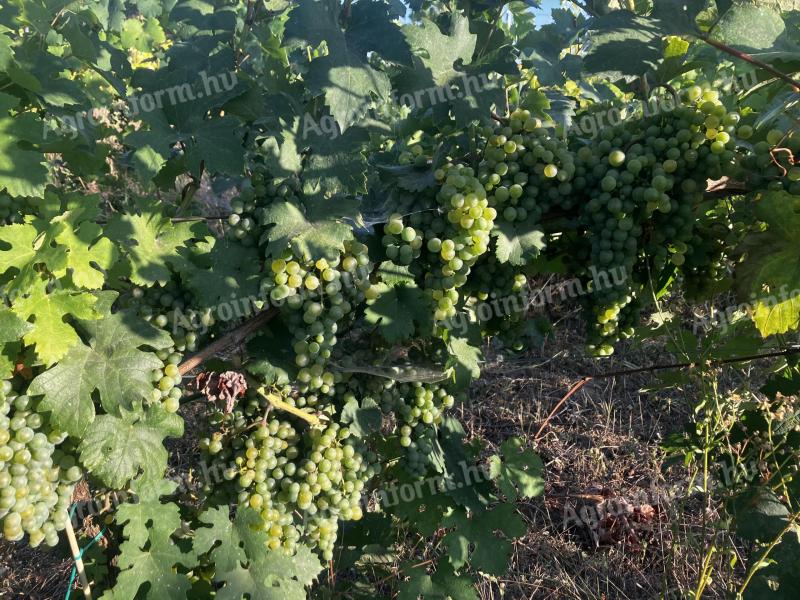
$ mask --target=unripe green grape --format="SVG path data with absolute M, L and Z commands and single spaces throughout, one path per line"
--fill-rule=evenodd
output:
M 771 129 L 767 134 L 766 139 L 770 146 L 775 146 L 780 143 L 785 136 L 784 132 L 777 129 Z

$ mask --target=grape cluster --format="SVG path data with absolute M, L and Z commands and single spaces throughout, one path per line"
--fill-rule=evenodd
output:
M 352 312 L 364 299 L 372 300 L 378 297 L 377 288 L 370 283 L 371 266 L 366 246 L 356 241 L 348 241 L 345 245 L 345 252 L 334 260 L 301 258 L 288 248 L 282 257 L 271 262 L 271 275 L 261 283 L 274 303 L 285 304 L 284 319 L 293 336 L 293 346 L 296 364 L 300 369 L 297 375 L 300 391 L 317 390 L 324 394 L 333 393 L 334 376 L 326 366 L 337 340 L 338 323 Z
M 188 309 L 188 299 L 181 290 L 180 286 L 173 282 L 168 282 L 165 286 L 157 285 L 150 288 L 134 287 L 125 302 L 136 310 L 139 316 L 156 327 L 170 334 L 173 341 L 173 347 L 158 350 L 156 354 L 163 363 L 162 367 L 153 371 L 152 378 L 155 385 L 152 397 L 152 402 L 162 402 L 166 411 L 174 412 L 178 410 L 182 393 L 180 386 L 182 378 L 177 368 L 185 351 L 194 351 L 198 348 L 199 337 L 197 332 L 187 329 L 186 325 L 192 326 L 198 318 L 204 327 L 214 325 L 214 320 L 209 310 L 198 316 Z
M 679 270 L 689 261 L 688 269 L 698 273 L 719 259 L 696 233 L 695 207 L 702 201 L 707 179 L 732 174 L 737 167 L 735 134 L 740 115 L 728 112 L 713 92 L 690 87 L 686 93 L 686 103 L 669 112 L 609 128 L 601 132 L 598 140 L 577 149 L 576 179 L 589 199 L 581 208 L 580 220 L 588 233 L 583 247 L 576 255 L 576 269 L 580 263 L 591 265 L 591 274 L 586 273 L 587 286 L 591 293 L 583 302 L 595 316 L 589 332 L 589 349 L 600 356 L 612 354 L 615 341 L 632 334 L 642 302 L 641 294 L 650 280 L 657 281 L 665 268 Z
M 411 475 L 423 477 L 430 466 L 430 457 L 433 451 L 437 425 L 441 423 L 443 413 L 455 405 L 455 398 L 443 386 L 436 384 L 424 384 L 419 382 L 407 383 L 397 383 L 392 380 L 375 380 L 383 389 L 376 393 L 382 412 L 394 414 L 397 420 L 397 430 L 400 445 L 406 449 L 406 466 Z
M 35 403 L 28 395 L 14 393 L 12 381 L 5 379 L 0 387 L 0 522 L 2 534 L 8 540 L 19 541 L 28 533 L 30 546 L 36 547 L 44 541 L 49 547 L 58 544 L 58 532 L 66 526 L 71 498 L 75 483 L 82 477 L 82 472 L 71 455 L 65 454 L 56 448 L 66 438 L 66 434 L 48 428 L 44 419 L 35 409 Z
M 430 268 L 425 274 L 425 287 L 430 290 L 433 298 L 437 304 L 434 314 L 435 321 L 442 321 L 455 315 L 459 296 L 457 289 L 466 283 L 471 267 L 480 255 L 486 252 L 490 243 L 489 235 L 497 214 L 496 210 L 490 207 L 484 186 L 477 178 L 472 168 L 449 163 L 436 171 L 435 176 L 442 184 L 436 197 L 446 216 L 442 237 L 431 237 L 427 240 L 426 249 L 432 255 L 426 263 Z
M 421 233 L 411 226 L 404 226 L 402 214 L 393 213 L 384 227 L 384 234 L 382 241 L 388 259 L 399 265 L 407 266 L 421 255 L 423 240 Z
M 488 137 L 484 159 L 479 170 L 479 176 L 489 194 L 489 205 L 495 208 L 504 221 L 511 223 L 526 221 L 535 226 L 544 214 L 555 209 L 570 209 L 574 205 L 572 181 L 576 170 L 574 158 L 566 143 L 552 135 L 552 131 L 526 110 L 516 110 L 511 115 L 509 124 L 486 130 Z
M 794 131 L 785 132 L 778 129 L 771 129 L 761 139 L 753 143 L 753 153 L 744 158 L 743 165 L 750 173 L 756 184 L 765 184 L 768 189 L 776 191 L 786 190 L 794 195 L 800 195 L 800 134 Z M 752 139 L 756 134 L 750 126 L 744 125 L 738 129 L 738 136 L 742 139 Z
M 229 238 L 237 240 L 245 246 L 254 246 L 258 244 L 261 230 L 259 226 L 263 218 L 263 209 L 277 201 L 299 202 L 301 183 L 295 176 L 284 180 L 276 179 L 270 179 L 266 170 L 262 165 L 255 165 L 253 169 L 250 179 L 244 181 L 237 197 L 231 201 L 231 213 L 227 219 L 228 228 L 225 233 Z
M 365 484 L 377 472 L 376 457 L 356 438 L 352 437 L 348 428 L 335 423 L 324 426 L 299 430 L 287 420 L 274 418 L 267 421 L 263 419 L 264 405 L 251 396 L 236 412 L 216 418 L 220 424 L 233 426 L 228 430 L 218 431 L 201 442 L 201 446 L 214 458 L 227 460 L 224 478 L 232 482 L 239 504 L 257 510 L 261 516 L 263 530 L 269 534 L 268 547 L 293 553 L 299 540 L 314 543 L 326 561 L 331 559 L 339 520 L 359 520 L 362 515 L 360 500 Z

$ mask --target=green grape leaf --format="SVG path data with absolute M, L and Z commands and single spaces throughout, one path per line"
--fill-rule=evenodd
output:
M 347 38 L 353 48 L 360 52 L 361 56 L 365 58 L 369 52 L 375 52 L 385 59 L 407 67 L 411 65 L 412 55 L 407 41 L 400 28 L 395 21 L 405 14 L 398 14 L 390 4 L 381 0 L 365 0 L 360 2 L 353 4 L 346 31 Z
M 228 303 L 236 306 L 236 312 L 240 312 L 239 299 L 255 298 L 259 296 L 261 265 L 260 254 L 256 247 L 246 247 L 239 243 L 211 238 L 207 240 L 196 245 L 197 253 L 193 256 L 194 260 L 176 264 L 176 268 L 199 304 L 204 307 L 218 307 L 222 304 Z
M 283 343 L 284 341 L 291 338 L 292 334 L 282 319 L 274 319 L 259 331 L 259 335 L 250 340 L 247 344 L 247 351 L 250 359 L 245 367 L 248 372 L 261 378 L 267 385 L 272 384 L 283 385 L 287 384 L 296 377 L 297 371 L 294 352 L 290 344 Z
M 472 578 L 468 575 L 456 575 L 451 565 L 444 560 L 437 565 L 437 571 L 432 575 L 427 574 L 425 567 L 415 566 L 410 563 L 404 566 L 402 570 L 410 579 L 402 584 L 397 600 L 417 600 L 420 596 L 426 600 L 479 600 Z
M 57 365 L 37 376 L 30 384 L 28 394 L 45 396 L 40 405 L 41 411 L 50 411 L 53 425 L 75 437 L 81 437 L 95 419 L 95 408 L 92 393 L 98 391 L 101 404 L 106 413 L 119 416 L 122 409 L 131 410 L 145 399 L 151 398 L 153 389 L 152 372 L 164 365 L 155 354 L 142 351 L 138 347 L 146 345 L 156 349 L 169 348 L 173 342 L 168 333 L 157 329 L 135 316 L 123 312 L 106 316 L 98 321 L 81 323 L 91 338 L 90 346 L 75 344 Z
M 353 399 L 346 403 L 342 409 L 340 414 L 342 422 L 348 424 L 351 432 L 358 437 L 365 437 L 380 430 L 382 422 L 382 413 L 379 406 L 370 398 L 365 398 L 360 407 L 357 400 Z
M 136 149 L 131 157 L 131 161 L 138 177 L 142 181 L 148 181 L 156 177 L 163 167 L 166 165 L 167 161 L 163 156 L 150 145 L 145 145 Z
M 290 14 L 285 28 L 284 41 L 290 47 L 302 46 L 305 57 L 305 47 L 317 48 L 323 41 L 327 45 L 328 53 L 312 60 L 306 67 L 304 79 L 310 91 L 316 95 L 323 95 L 333 117 L 344 132 L 364 116 L 371 103 L 371 96 L 384 97 L 389 91 L 389 79 L 383 72 L 373 69 L 366 61 L 366 52 L 379 49 L 363 36 L 354 37 L 361 31 L 357 24 L 353 34 L 343 29 L 339 21 L 341 10 L 339 4 L 320 0 L 300 0 Z
M 383 261 L 380 265 L 377 271 L 378 276 L 382 282 L 389 286 L 404 285 L 414 285 L 415 279 L 408 266 L 397 265 L 391 261 Z
M 412 337 L 416 330 L 415 324 L 422 330 L 431 322 L 432 305 L 422 290 L 415 286 L 405 285 L 397 285 L 390 287 L 384 284 L 378 284 L 380 295 L 373 303 L 366 308 L 364 315 L 367 322 L 375 325 L 381 336 L 389 343 L 395 343 Z
M 28 290 L 41 277 L 36 270 L 37 265 L 43 264 L 53 273 L 63 272 L 67 263 L 67 253 L 65 247 L 57 245 L 54 238 L 64 227 L 61 223 L 54 226 L 44 226 L 40 220 L 33 224 L 13 224 L 0 227 L 0 243 L 10 247 L 6 249 L 0 248 L 0 273 L 4 273 L 10 269 L 15 269 L 17 273 L 8 288 L 8 292 Z
M 501 446 L 501 454 L 491 456 L 489 460 L 489 475 L 496 483 L 509 501 L 516 501 L 518 495 L 524 499 L 530 499 L 542 494 L 544 490 L 544 481 L 542 477 L 543 464 L 541 458 L 529 448 L 523 448 L 523 443 L 519 438 L 513 437 L 503 442 Z
M 800 197 L 790 195 L 786 192 L 768 192 L 763 194 L 753 203 L 755 218 L 768 224 L 766 230 L 752 233 L 744 240 L 742 247 L 748 258 L 739 262 L 736 272 L 737 289 L 739 297 L 746 301 L 756 298 L 751 315 L 759 332 L 764 337 L 797 329 L 800 324 L 800 258 L 796 250 L 796 233 L 800 227 Z
M 230 116 L 202 121 L 192 133 L 195 142 L 187 152 L 186 162 L 192 173 L 200 174 L 200 163 L 203 162 L 205 170 L 213 174 L 224 174 L 237 175 L 241 173 L 244 167 L 244 157 L 245 153 L 242 142 L 242 136 L 238 129 L 240 124 L 238 119 Z
M 0 343 L 15 342 L 22 338 L 28 332 L 33 328 L 33 325 L 21 319 L 8 308 L 0 308 Z
M 476 463 L 474 454 L 464 441 L 466 434 L 463 427 L 456 417 L 448 415 L 443 417 L 440 425 L 437 439 L 441 449 L 441 470 L 446 480 L 446 492 L 459 506 L 466 507 L 473 511 L 480 511 L 493 497 L 489 480 L 489 475 L 484 468 Z
M 491 233 L 497 237 L 496 246 L 496 256 L 499 262 L 503 263 L 507 262 L 515 266 L 524 266 L 529 260 L 537 258 L 546 245 L 544 232 L 539 229 L 529 229 L 526 223 L 518 225 L 502 220 Z
M 206 511 L 200 515 L 200 522 L 211 527 L 200 527 L 195 531 L 194 543 L 195 549 L 205 552 L 210 551 L 210 555 L 216 566 L 215 580 L 224 585 L 218 593 L 218 597 L 228 599 L 240 599 L 246 596 L 267 600 L 293 599 L 300 600 L 305 598 L 305 587 L 312 584 L 323 567 L 306 546 L 300 546 L 296 556 L 290 557 L 278 551 L 267 550 L 268 534 L 259 527 L 263 522 L 259 514 L 247 507 L 240 507 L 233 522 L 229 517 L 229 510 L 227 506 Z
M 101 600 L 128 600 L 132 598 L 142 598 L 146 600 L 185 600 L 191 585 L 188 575 L 177 571 L 177 564 L 191 569 L 196 565 L 197 552 L 181 550 L 171 535 L 181 527 L 180 509 L 175 503 L 161 503 L 158 498 L 141 496 L 139 503 L 124 503 L 117 510 L 117 521 L 125 526 L 122 534 L 128 539 L 121 544 L 118 565 L 120 572 L 114 587 L 102 596 Z M 165 494 L 174 489 L 174 483 L 168 483 L 157 490 Z
M 183 433 L 183 419 L 178 415 L 167 412 L 159 405 L 148 407 L 143 415 L 138 412 L 131 413 L 123 411 L 122 416 L 104 415 L 97 416 L 89 429 L 85 432 L 79 447 L 81 463 L 108 488 L 121 489 L 130 480 L 137 477 L 141 470 L 143 479 L 155 480 L 162 477 L 167 466 L 168 453 L 163 444 L 165 437 L 180 437 Z
M 110 238 L 124 245 L 124 251 L 130 270 L 130 280 L 137 285 L 150 286 L 159 281 L 168 281 L 171 276 L 169 265 L 180 260 L 179 249 L 186 247 L 191 239 L 199 237 L 206 228 L 201 224 L 189 222 L 174 224 L 162 214 L 158 207 L 154 206 L 141 215 L 117 213 L 107 226 L 105 231 Z
M 308 197 L 318 199 L 326 199 L 339 194 L 357 194 L 366 192 L 367 172 L 367 160 L 363 153 L 363 147 L 369 140 L 369 135 L 363 128 L 353 126 L 339 136 L 326 135 L 322 132 L 306 137 L 311 149 L 306 160 L 302 175 L 304 194 Z
M 632 79 L 656 68 L 663 58 L 662 43 L 663 30 L 654 21 L 627 11 L 615 11 L 603 16 L 594 18 L 587 24 L 591 31 L 589 46 L 583 62 L 585 73 L 592 74 L 611 79 Z
M 98 289 L 102 287 L 105 279 L 103 271 L 110 269 L 117 259 L 118 253 L 113 243 L 107 237 L 101 237 L 102 227 L 97 224 L 88 222 L 76 223 L 67 212 L 63 217 L 57 217 L 54 222 L 62 218 L 68 226 L 63 228 L 55 237 L 56 242 L 68 248 L 66 259 L 66 267 L 72 270 L 71 277 L 75 285 L 89 289 Z
M 297 132 L 299 128 L 299 119 L 295 118 L 293 127 L 283 129 L 280 133 L 280 137 L 267 137 L 261 144 L 261 152 L 264 157 L 266 167 L 275 177 L 287 177 L 300 172 L 302 168 L 302 156 L 298 147 Z
M 262 234 L 260 244 L 266 243 L 266 257 L 278 257 L 287 247 L 291 247 L 297 255 L 311 259 L 326 258 L 333 261 L 344 249 L 344 242 L 353 239 L 352 229 L 347 224 L 328 220 L 311 221 L 297 205 L 285 201 L 273 203 L 263 211 L 263 224 L 273 226 Z
M 758 50 L 771 50 L 784 33 L 786 26 L 779 11 L 767 6 L 760 6 L 754 3 L 742 3 L 735 5 L 721 17 L 711 32 L 711 37 L 718 41 L 750 52 Z
M 766 488 L 753 487 L 747 489 L 728 503 L 728 511 L 733 517 L 737 534 L 746 540 L 768 542 L 775 538 L 784 528 L 791 516 L 788 508 L 772 491 Z
M 475 569 L 488 574 L 499 576 L 504 574 L 508 568 L 510 555 L 513 549 L 513 542 L 497 537 L 494 532 L 499 531 L 511 538 L 522 536 L 526 531 L 525 523 L 517 513 L 514 504 L 501 504 L 491 510 L 473 514 L 468 517 L 465 510 L 456 510 L 444 519 L 443 526 L 454 527 L 454 531 L 447 534 L 441 542 L 447 547 L 451 565 L 457 570 L 468 564 Z
M 698 33 L 697 18 L 707 5 L 706 0 L 659 0 L 653 3 L 653 10 L 650 18 L 657 21 L 663 33 L 678 35 L 689 35 Z
M 26 321 L 33 319 L 33 326 L 24 336 L 25 344 L 34 346 L 37 357 L 47 366 L 59 361 L 74 346 L 80 342 L 80 338 L 74 328 L 64 320 L 68 315 L 80 319 L 97 319 L 102 316 L 93 308 L 97 300 L 93 294 L 63 289 L 57 289 L 48 293 L 46 281 L 38 281 L 26 296 L 18 296 L 14 301 L 12 309 L 17 316 Z
M 422 51 L 422 56 L 417 56 L 415 62 L 419 61 L 420 65 L 415 65 L 413 72 L 408 72 L 401 80 L 404 87 L 398 88 L 398 93 L 420 90 L 430 86 L 443 86 L 461 74 L 456 67 L 456 63 L 467 64 L 471 63 L 476 44 L 477 36 L 469 31 L 469 19 L 457 13 L 451 19 L 448 33 L 443 34 L 435 22 L 425 18 L 418 24 L 407 24 L 403 29 L 406 38 L 413 49 Z
M 450 337 L 447 343 L 451 356 L 446 365 L 454 368 L 455 384 L 460 389 L 464 389 L 472 380 L 480 377 L 480 364 L 482 357 L 482 352 L 480 347 L 473 344 L 470 339 L 459 337 Z
M 5 117 L 0 119 L 0 192 L 4 189 L 11 197 L 42 197 L 48 178 L 49 173 L 44 156 L 41 152 L 21 147 L 19 143 L 25 140 L 26 136 L 22 135 L 21 128 L 36 127 L 34 118 L 29 112 L 15 118 Z M 39 120 L 38 131 L 43 131 Z

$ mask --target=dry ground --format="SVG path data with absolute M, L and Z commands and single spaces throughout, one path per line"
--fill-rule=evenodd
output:
M 679 494 L 669 500 L 653 496 L 653 485 L 663 490 L 666 483 L 683 481 L 685 474 L 680 468 L 664 469 L 664 457 L 658 446 L 665 436 L 681 430 L 691 419 L 692 392 L 649 393 L 641 390 L 655 381 L 652 374 L 592 381 L 575 394 L 546 426 L 537 440 L 535 435 L 552 409 L 573 383 L 594 370 L 609 371 L 664 362 L 665 354 L 661 345 L 622 349 L 616 357 L 597 364 L 580 356 L 582 324 L 568 317 L 545 347 L 509 361 L 490 360 L 485 366 L 483 376 L 471 389 L 472 403 L 458 409 L 468 435 L 482 437 L 488 442 L 487 453 L 492 453 L 509 436 L 518 436 L 541 455 L 545 465 L 546 490 L 543 497 L 518 503 L 518 510 L 528 524 L 528 534 L 515 544 L 512 568 L 504 578 L 483 581 L 478 588 L 482 599 L 617 599 L 624 600 L 679 599 L 695 587 L 705 551 L 703 542 L 718 514 L 698 498 Z M 0 540 L 0 598 L 63 599 L 71 567 L 67 549 L 34 550 Z M 627 523 L 618 519 L 603 523 L 599 529 L 565 519 L 601 502 L 622 502 L 632 513 Z M 187 427 L 187 437 L 170 448 L 188 460 L 194 446 L 191 415 Z M 728 570 L 726 575 L 716 577 L 702 598 L 724 598 Z

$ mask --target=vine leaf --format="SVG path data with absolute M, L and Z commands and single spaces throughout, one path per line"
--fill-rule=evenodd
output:
M 28 141 L 32 133 L 32 128 L 41 133 L 42 126 L 31 113 L 25 113 L 13 118 L 6 115 L 0 118 L 0 190 L 4 189 L 11 197 L 42 197 L 48 178 L 48 170 L 41 152 L 21 147 L 20 142 Z M 18 100 L 6 94 L 0 94 L 0 104 L 3 108 L 2 113 L 18 104 Z
M 21 319 L 8 308 L 0 308 L 0 343 L 13 342 L 20 339 L 33 328 L 33 325 Z
M 306 597 L 305 586 L 311 585 L 323 567 L 311 551 L 302 545 L 295 556 L 289 557 L 279 552 L 267 550 L 268 534 L 259 528 L 262 521 L 259 515 L 250 508 L 240 508 L 233 521 L 230 520 L 228 506 L 206 510 L 199 518 L 202 523 L 211 527 L 197 528 L 194 538 L 195 550 L 209 553 L 216 566 L 215 580 L 224 585 L 217 595 L 221 599 L 239 599 L 246 596 L 267 600 L 302 600 Z
M 67 213 L 61 217 L 57 217 L 54 222 L 60 219 L 64 220 L 66 226 L 56 235 L 55 241 L 69 249 L 66 258 L 66 266 L 72 270 L 71 276 L 75 285 L 89 289 L 98 289 L 102 287 L 105 279 L 103 271 L 96 269 L 94 265 L 103 270 L 109 270 L 117 259 L 118 253 L 111 240 L 105 237 L 101 237 L 102 227 L 96 223 L 84 222 L 77 224 L 71 217 L 71 213 Z
M 380 295 L 371 305 L 366 308 L 364 315 L 367 322 L 376 325 L 379 333 L 388 343 L 395 343 L 412 337 L 416 330 L 415 324 L 421 328 L 425 327 L 430 321 L 431 306 L 423 291 L 415 286 L 405 285 L 397 285 L 390 287 L 385 284 L 378 284 Z
M 351 227 L 341 222 L 326 220 L 313 221 L 308 219 L 299 207 L 289 202 L 277 202 L 264 209 L 264 223 L 274 225 L 262 234 L 260 244 L 266 243 L 266 256 L 278 257 L 289 245 L 300 256 L 310 259 L 326 258 L 333 261 L 344 249 L 344 242 L 353 239 Z
M 442 540 L 447 549 L 453 569 L 459 570 L 468 563 L 474 568 L 488 574 L 499 576 L 505 573 L 513 546 L 512 542 L 497 537 L 494 532 L 496 530 L 511 538 L 525 535 L 526 529 L 523 519 L 516 513 L 516 507 L 511 504 L 501 504 L 492 510 L 473 514 L 468 517 L 465 510 L 455 511 L 443 520 L 444 527 L 455 527 L 454 531 L 447 534 Z M 470 547 L 474 548 L 470 553 Z
M 93 339 L 88 347 L 81 343 L 73 346 L 56 366 L 42 373 L 31 382 L 28 392 L 32 395 L 44 395 L 39 409 L 51 412 L 52 425 L 75 437 L 81 437 L 95 420 L 95 407 L 91 396 L 96 389 L 103 408 L 107 414 L 121 415 L 121 409 L 131 410 L 138 403 L 152 395 L 152 371 L 163 366 L 162 361 L 154 354 L 142 351 L 138 347 L 146 345 L 159 350 L 172 346 L 172 340 L 167 332 L 156 329 L 144 321 L 126 313 L 116 313 L 93 323 L 83 322 L 82 326 Z
M 446 365 L 454 368 L 455 385 L 461 390 L 468 386 L 470 381 L 480 377 L 480 362 L 482 358 L 482 352 L 479 346 L 473 345 L 472 340 L 460 337 L 451 337 L 448 341 L 448 346 L 451 356 Z
M 305 82 L 311 92 L 316 95 L 324 95 L 326 104 L 343 131 L 355 123 L 365 114 L 371 103 L 371 94 L 381 98 L 389 92 L 389 81 L 385 74 L 372 68 L 366 61 L 366 51 L 379 50 L 379 44 L 371 44 L 364 38 L 357 42 L 349 31 L 343 31 L 339 23 L 340 7 L 338 3 L 321 0 L 301 0 L 292 11 L 286 24 L 284 40 L 288 45 L 316 48 L 325 41 L 329 53 L 311 61 L 306 67 Z M 353 32 L 358 33 L 361 29 L 356 27 Z
M 431 85 L 444 86 L 460 73 L 455 67 L 456 63 L 467 64 L 471 62 L 476 45 L 477 35 L 470 33 L 468 18 L 456 13 L 452 18 L 448 34 L 443 34 L 436 23 L 428 19 L 422 19 L 421 24 L 407 25 L 402 29 L 411 47 L 416 50 L 422 50 L 425 54 L 415 57 L 415 67 L 402 78 L 407 90 L 422 90 Z
M 13 305 L 13 310 L 17 316 L 26 321 L 34 317 L 33 327 L 23 336 L 25 343 L 35 347 L 36 354 L 47 367 L 58 361 L 76 344 L 81 341 L 74 327 L 63 320 L 68 314 L 79 319 L 97 319 L 102 316 L 93 308 L 98 299 L 93 294 L 63 289 L 58 289 L 48 293 L 46 281 L 39 281 L 30 290 L 30 295 L 17 297 Z
M 52 273 L 63 272 L 67 262 L 66 247 L 55 244 L 55 237 L 64 226 L 60 224 L 54 227 L 43 225 L 41 221 L 37 221 L 35 225 L 30 223 L 6 225 L 0 228 L 0 243 L 10 247 L 6 249 L 0 249 L 0 273 L 4 273 L 11 269 L 15 269 L 17 274 L 8 286 L 8 292 L 23 290 L 27 290 L 40 278 L 35 268 L 37 265 L 44 264 Z
M 430 600 L 477 600 L 478 596 L 474 588 L 473 580 L 467 575 L 456 575 L 451 564 L 444 562 L 437 564 L 437 571 L 432 575 L 427 574 L 425 567 L 409 565 L 404 565 L 403 572 L 411 578 L 402 585 L 397 600 L 416 600 L 420 597 Z
M 193 247 L 192 260 L 174 265 L 200 305 L 206 307 L 219 306 L 224 303 L 233 303 L 241 299 L 259 296 L 259 289 L 261 266 L 260 256 L 257 248 L 245 246 L 225 240 L 209 238 Z
M 800 574 L 798 574 L 797 565 L 800 560 L 800 532 L 796 528 L 787 532 L 779 543 L 770 554 L 763 567 L 758 570 L 746 590 L 744 596 L 745 600 L 773 600 L 777 598 L 796 598 L 800 593 Z
M 742 243 L 748 259 L 740 262 L 736 272 L 736 278 L 739 297 L 748 301 L 754 295 L 757 299 L 752 310 L 752 317 L 758 330 L 763 337 L 796 329 L 800 324 L 800 259 L 797 252 L 796 233 L 800 227 L 800 198 L 781 191 L 764 193 L 754 204 L 755 218 L 768 224 L 765 231 L 751 233 Z
M 201 224 L 188 222 L 173 224 L 154 206 L 149 208 L 142 214 L 117 214 L 109 223 L 106 229 L 108 236 L 124 245 L 131 281 L 138 285 L 151 286 L 157 282 L 170 280 L 169 264 L 181 260 L 177 249 L 186 247 L 190 240 L 199 236 L 206 227 Z
M 544 493 L 544 481 L 542 477 L 543 464 L 541 458 L 529 448 L 523 448 L 523 442 L 518 438 L 514 437 L 507 440 L 501 445 L 501 454 L 493 455 L 489 460 L 489 475 L 496 483 L 509 501 L 516 501 L 518 495 L 525 499 L 530 499 Z
M 365 437 L 380 430 L 382 421 L 382 414 L 378 405 L 370 398 L 364 398 L 360 407 L 357 399 L 352 399 L 345 404 L 341 412 L 341 419 L 343 423 L 349 424 L 350 431 L 357 437 Z
M 664 33 L 656 22 L 627 11 L 615 11 L 603 16 L 594 18 L 588 24 L 591 34 L 589 48 L 584 58 L 584 72 L 612 79 L 632 79 L 656 68 L 663 58 L 662 39 Z
M 406 66 L 411 66 L 412 54 L 406 39 L 395 20 L 404 17 L 405 13 L 395 6 L 381 0 L 370 0 L 358 2 L 352 5 L 351 14 L 347 24 L 346 33 L 352 47 L 358 50 L 363 58 L 366 58 L 369 52 L 375 52 L 385 59 Z
M 730 501 L 727 508 L 734 518 L 736 533 L 746 540 L 754 541 L 759 540 L 763 542 L 770 541 L 782 531 L 791 515 L 787 507 L 770 489 L 755 487 L 745 491 Z
M 196 551 L 182 551 L 172 538 L 172 534 L 181 527 L 180 509 L 175 503 L 161 503 L 158 496 L 168 494 L 175 490 L 176 483 L 163 481 L 146 494 L 137 486 L 145 484 L 137 482 L 134 489 L 141 499 L 136 503 L 124 503 L 117 510 L 116 521 L 124 526 L 123 534 L 127 539 L 121 544 L 118 565 L 120 572 L 113 590 L 108 590 L 100 600 L 126 600 L 132 598 L 142 598 L 148 600 L 184 600 L 191 585 L 188 575 L 177 572 L 176 565 L 182 565 L 189 568 L 195 566 L 197 559 Z M 147 585 L 146 591 L 140 593 L 140 587 Z
M 502 263 L 509 263 L 516 266 L 524 266 L 529 260 L 537 258 L 546 245 L 544 238 L 544 232 L 539 229 L 533 229 L 526 231 L 522 231 L 514 224 L 503 220 L 492 233 L 497 237 L 496 248 L 496 258 Z
M 377 271 L 378 276 L 382 282 L 389 286 L 395 286 L 399 284 L 410 285 L 414 285 L 414 277 L 408 266 L 398 265 L 391 261 L 383 261 L 380 265 Z
M 98 415 L 91 426 L 85 433 L 79 447 L 82 464 L 107 487 L 114 489 L 122 489 L 127 481 L 133 479 L 141 471 L 143 479 L 152 480 L 162 477 L 167 466 L 168 454 L 162 443 L 166 437 L 180 437 L 183 433 L 183 421 L 180 416 L 166 411 L 160 406 L 151 406 L 144 413 L 123 411 L 121 417 L 110 415 Z
M 308 198 L 325 199 L 338 194 L 358 194 L 366 192 L 367 176 L 366 178 L 367 160 L 363 153 L 363 146 L 370 140 L 366 129 L 354 126 L 338 136 L 318 134 L 309 135 L 306 140 L 310 145 L 310 153 L 304 165 L 302 176 L 304 193 Z
M 292 335 L 285 322 L 279 319 L 273 319 L 262 328 L 257 336 L 248 341 L 246 348 L 250 359 L 245 366 L 248 372 L 259 377 L 266 384 L 286 385 L 297 376 L 297 366 L 295 360 L 295 354 L 291 346 L 282 342 Z
M 787 29 L 779 11 L 767 6 L 759 6 L 755 4 L 742 3 L 734 6 L 723 15 L 712 30 L 712 37 L 723 43 L 750 51 L 767 50 L 772 49 Z

